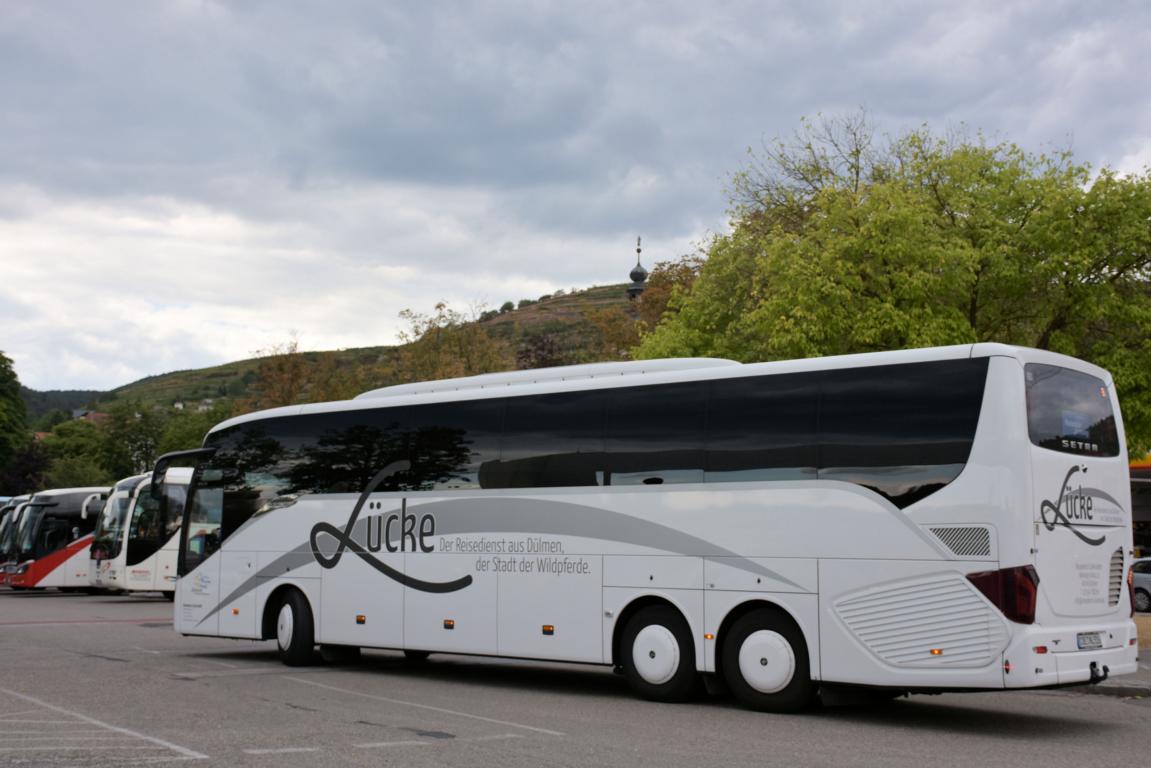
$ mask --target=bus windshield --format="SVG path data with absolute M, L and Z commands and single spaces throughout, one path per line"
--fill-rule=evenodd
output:
M 8 557 L 15 549 L 19 527 L 27 507 L 22 506 L 11 510 L 9 524 L 7 528 L 0 537 L 0 557 Z
M 94 534 L 93 551 L 100 550 L 109 558 L 115 558 L 121 549 L 122 537 L 128 510 L 131 502 L 131 489 L 122 489 L 115 492 L 106 504 L 97 524 Z
M 8 531 L 10 530 L 13 516 L 13 511 L 10 509 L 4 511 L 2 517 L 0 517 L 0 552 L 3 552 L 5 548 L 5 543 L 8 537 Z
M 16 536 L 16 543 L 15 550 L 19 559 L 23 560 L 32 556 L 35 545 L 35 539 L 40 521 L 44 515 L 44 507 L 29 506 L 22 517 Z

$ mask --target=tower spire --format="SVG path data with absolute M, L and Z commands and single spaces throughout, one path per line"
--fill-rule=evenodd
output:
M 645 288 L 644 284 L 648 276 L 648 271 L 641 265 L 642 247 L 642 238 L 637 235 L 636 249 L 637 259 L 635 267 L 631 271 L 629 275 L 632 282 L 627 291 L 629 299 L 633 300 L 637 298 L 644 292 Z

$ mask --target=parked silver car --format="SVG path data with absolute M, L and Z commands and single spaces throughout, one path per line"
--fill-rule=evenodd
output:
M 1134 595 L 1136 612 L 1151 612 L 1151 557 L 1135 560 L 1133 565 L 1134 577 Z

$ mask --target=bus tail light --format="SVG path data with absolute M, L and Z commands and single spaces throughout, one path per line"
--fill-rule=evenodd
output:
M 1127 578 L 1128 593 L 1130 605 L 1130 616 L 1134 619 L 1136 608 L 1134 582 L 1134 574 L 1133 565 L 1129 566 Z
M 1023 624 L 1030 624 L 1034 623 L 1039 577 L 1033 565 L 1025 565 L 1011 568 L 968 574 L 967 579 L 1011 621 Z

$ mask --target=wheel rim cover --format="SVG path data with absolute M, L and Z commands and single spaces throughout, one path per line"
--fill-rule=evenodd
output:
M 1144 593 L 1141 592 L 1136 594 L 1136 606 L 1141 612 L 1146 612 L 1151 605 L 1151 599 Z
M 680 656 L 678 643 L 673 633 L 665 627 L 658 625 L 650 625 L 643 628 L 637 635 L 633 644 L 632 653 L 633 664 L 640 677 L 648 683 L 655 685 L 664 684 L 673 678 L 679 666 Z
M 290 606 L 286 604 L 281 609 L 278 616 L 277 625 L 277 637 L 278 643 L 281 649 L 286 649 L 290 646 L 293 632 L 293 614 Z
M 750 687 L 759 692 L 768 694 L 782 691 L 790 682 L 795 672 L 795 657 L 789 642 L 779 633 L 769 630 L 759 630 L 750 634 L 742 643 L 739 653 L 739 666 L 742 677 Z

